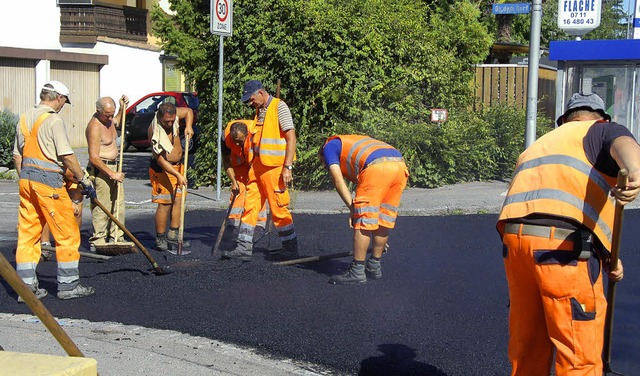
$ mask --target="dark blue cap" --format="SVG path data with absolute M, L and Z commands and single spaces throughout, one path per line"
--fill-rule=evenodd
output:
M 253 95 L 258 90 L 263 88 L 261 81 L 257 80 L 249 80 L 245 85 L 243 90 L 243 94 L 241 98 L 241 102 L 245 102 L 248 101 L 252 94 Z

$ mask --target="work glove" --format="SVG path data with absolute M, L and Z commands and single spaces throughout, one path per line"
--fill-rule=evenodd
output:
M 86 177 L 81 181 L 79 183 L 82 187 L 86 198 L 91 200 L 97 198 L 97 193 L 90 180 Z

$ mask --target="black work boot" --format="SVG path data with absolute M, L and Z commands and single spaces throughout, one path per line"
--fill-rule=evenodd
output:
M 229 251 L 225 251 L 221 253 L 221 259 L 238 259 L 242 261 L 252 261 L 252 254 L 253 246 L 252 242 L 248 242 L 243 240 L 238 240 L 235 249 Z
M 365 273 L 368 279 L 378 279 L 382 278 L 381 263 L 380 259 L 376 259 L 370 256 L 366 263 L 365 268 Z
M 167 233 L 166 237 L 166 241 L 172 245 L 176 247 L 177 247 L 178 243 L 178 229 L 170 229 Z M 191 247 L 191 243 L 189 241 L 183 240 L 182 244 L 183 248 L 187 248 Z
M 299 257 L 298 241 L 297 237 L 292 239 L 282 242 L 282 249 L 271 254 L 269 258 L 270 261 L 285 261 L 295 259 Z
M 236 242 L 238 237 L 239 231 L 239 227 L 232 225 L 227 225 L 223 232 L 221 242 L 220 240 L 219 250 L 222 252 L 226 252 L 234 250 L 236 246 Z
M 360 263 L 353 261 L 350 265 L 349 269 L 343 274 L 332 277 L 328 282 L 331 284 L 363 284 L 367 282 L 367 278 L 365 272 L 365 267 L 364 263 Z
M 165 252 L 169 250 L 169 245 L 166 238 L 166 234 L 164 233 L 160 233 L 162 234 L 157 234 L 155 239 L 156 243 L 156 247 L 155 247 L 158 251 L 162 251 Z

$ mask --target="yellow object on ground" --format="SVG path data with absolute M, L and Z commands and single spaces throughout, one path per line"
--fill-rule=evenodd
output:
M 8 352 L 10 351 L 0 351 L 0 376 L 13 376 L 17 375 L 26 376 L 44 375 L 51 376 L 61 375 L 68 376 L 93 376 L 97 375 L 97 361 L 92 358 L 88 358 L 61 356 L 39 354 Z

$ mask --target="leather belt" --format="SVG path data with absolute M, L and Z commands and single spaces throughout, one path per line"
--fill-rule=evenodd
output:
M 113 160 L 101 159 L 104 164 L 109 165 L 115 165 L 117 164 L 117 160 Z
M 506 223 L 504 230 L 505 234 L 518 234 L 538 237 L 559 240 L 575 240 L 571 238 L 577 231 L 554 227 L 536 225 L 515 223 Z M 551 235 L 553 230 L 553 238 Z

